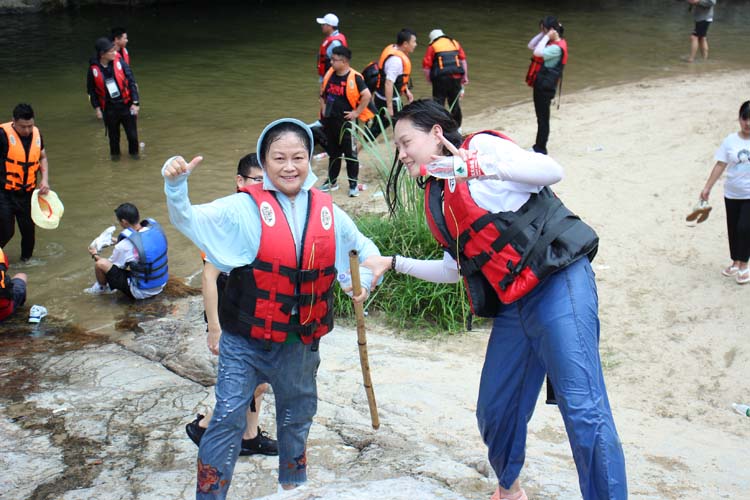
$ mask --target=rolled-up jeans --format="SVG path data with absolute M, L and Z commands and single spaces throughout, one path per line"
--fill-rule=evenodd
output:
M 509 489 L 519 475 L 524 462 L 528 423 L 533 413 L 546 373 L 553 384 L 559 409 L 563 418 L 578 473 L 580 489 L 585 500 L 628 498 L 624 457 L 607 396 L 598 349 L 599 334 L 598 301 L 594 273 L 585 257 L 547 277 L 528 294 L 512 304 L 504 306 L 501 313 L 494 319 L 481 378 L 477 409 L 477 418 L 481 434 L 488 447 L 489 460 L 502 487 Z
M 300 484 L 306 482 L 306 443 L 310 427 L 317 408 L 316 376 L 320 360 L 319 351 L 312 351 L 310 346 L 300 343 L 272 343 L 269 351 L 264 350 L 264 341 L 223 331 L 221 335 L 217 382 L 215 389 L 216 401 L 213 416 L 199 446 L 196 499 L 226 499 L 236 461 L 240 453 L 242 435 L 246 425 L 245 414 L 258 384 L 266 382 L 272 385 L 275 398 L 279 455 L 279 484 Z

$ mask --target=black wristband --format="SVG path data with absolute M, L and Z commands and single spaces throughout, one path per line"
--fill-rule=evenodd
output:
M 390 265 L 391 270 L 396 270 L 396 256 L 395 254 L 392 258 L 391 263 L 391 267 Z

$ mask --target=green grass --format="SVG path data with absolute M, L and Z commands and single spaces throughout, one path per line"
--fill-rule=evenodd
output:
M 397 273 L 388 271 L 381 285 L 372 294 L 365 305 L 367 311 L 385 319 L 387 325 L 406 332 L 430 335 L 445 333 L 453 334 L 463 332 L 469 315 L 469 307 L 462 282 L 454 284 L 435 284 Z M 355 220 L 360 230 L 374 242 L 384 256 L 396 254 L 419 259 L 442 259 L 443 252 L 429 231 L 424 213 L 424 191 L 405 173 L 400 179 L 399 192 L 400 203 L 392 216 L 366 213 Z M 368 132 L 359 126 L 355 126 L 354 133 L 363 145 L 368 157 L 368 164 L 377 170 L 379 187 L 384 193 L 395 152 L 388 130 L 381 141 L 373 141 Z M 334 310 L 337 317 L 352 318 L 354 314 L 351 300 L 336 286 Z

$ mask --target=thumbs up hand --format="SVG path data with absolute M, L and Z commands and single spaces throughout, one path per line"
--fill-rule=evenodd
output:
M 163 168 L 163 176 L 167 179 L 174 179 L 182 175 L 189 175 L 195 167 L 202 162 L 203 158 L 202 156 L 195 156 L 188 164 L 182 156 L 176 156 Z

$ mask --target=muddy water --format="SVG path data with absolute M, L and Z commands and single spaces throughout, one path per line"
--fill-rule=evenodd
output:
M 315 52 L 322 36 L 314 18 L 332 9 L 339 15 L 354 54 L 353 66 L 361 69 L 404 25 L 416 29 L 420 45 L 412 59 L 418 69 L 430 29 L 439 27 L 462 42 L 468 54 L 471 80 L 463 105 L 467 115 L 531 98 L 523 79 L 530 54 L 526 46 L 539 18 L 554 9 L 566 27 L 571 55 L 564 82 L 566 93 L 638 79 L 746 67 L 746 36 L 750 2 L 721 2 L 709 34 L 712 49 L 710 62 L 692 65 L 683 63 L 692 22 L 684 2 L 606 0 L 554 2 L 474 2 L 458 9 L 455 2 L 430 1 L 430 9 L 382 1 L 378 12 L 347 2 L 245 5 L 182 5 L 139 9 L 94 8 L 48 15 L 6 16 L 0 18 L 0 114 L 7 116 L 18 101 L 33 103 L 50 160 L 50 182 L 66 205 L 65 217 L 57 231 L 38 230 L 35 257 L 29 264 L 19 264 L 19 237 L 13 239 L 6 250 L 15 270 L 29 273 L 30 303 L 45 304 L 56 319 L 78 323 L 89 329 L 112 329 L 125 302 L 115 297 L 89 297 L 81 291 L 93 282 L 92 263 L 86 251 L 87 244 L 113 220 L 112 209 L 123 200 L 135 203 L 144 215 L 167 221 L 159 167 L 168 156 L 204 154 L 206 160 L 190 184 L 193 202 L 205 202 L 232 190 L 232 174 L 238 158 L 253 149 L 260 129 L 271 120 L 287 114 L 312 122 L 317 112 L 317 79 L 314 72 Z M 112 25 L 128 26 L 132 64 L 143 99 L 138 131 L 145 147 L 140 159 L 110 160 L 101 122 L 97 121 L 85 95 L 85 75 L 93 41 Z M 200 267 L 196 249 L 166 223 L 170 246 L 170 271 L 179 277 L 194 275 Z M 416 69 L 414 95 L 429 96 L 430 89 Z M 326 167 L 316 163 L 319 174 Z

